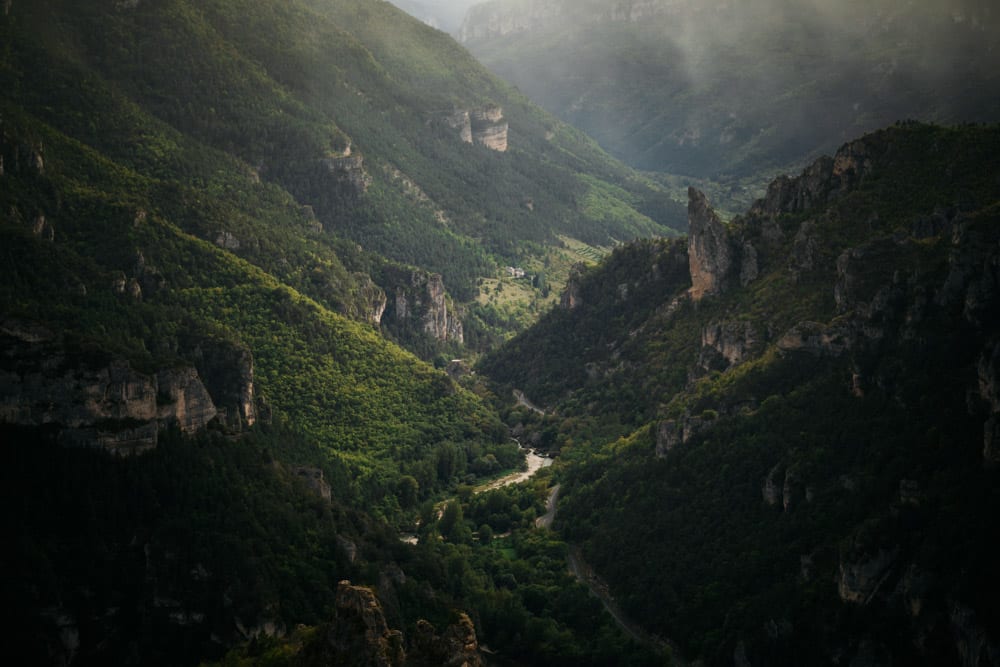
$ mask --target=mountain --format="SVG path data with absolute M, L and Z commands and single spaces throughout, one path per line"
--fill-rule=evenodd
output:
M 685 209 L 651 178 L 635 172 L 489 74 L 446 35 L 377 0 L 8 0 L 0 3 L 0 499 L 2 624 L 19 665 L 359 664 L 657 665 L 701 655 L 708 662 L 996 663 L 992 516 L 996 507 L 997 127 L 900 125 L 847 144 L 796 178 L 780 178 L 756 207 L 726 225 L 696 189 Z M 538 473 L 519 484 L 528 449 Z M 513 331 L 540 317 L 538 325 L 504 344 Z
M 517 389 L 546 414 L 514 407 L 511 419 L 564 463 L 556 527 L 606 582 L 624 612 L 651 633 L 671 639 L 683 656 L 713 664 L 997 664 L 1000 629 L 994 606 L 996 535 L 989 527 L 998 508 L 997 361 L 1000 184 L 994 154 L 1000 143 L 1000 127 L 969 126 L 951 129 L 906 122 L 843 145 L 833 157 L 820 158 L 795 178 L 779 177 L 745 214 L 723 224 L 701 192 L 691 188 L 688 240 L 642 241 L 619 248 L 601 267 L 578 273 L 557 309 L 482 362 L 481 370 L 502 383 L 498 395 Z
M 358 0 L 17 2 L 0 3 L 0 435 L 5 458 L 0 526 L 12 544 L 0 558 L 5 594 L 4 626 L 21 641 L 25 664 L 198 664 L 251 639 L 281 636 L 298 624 L 328 621 L 342 578 L 378 588 L 394 628 L 430 621 L 444 633 L 452 610 L 472 608 L 466 523 L 438 542 L 434 505 L 524 462 L 478 377 L 454 378 L 430 364 L 490 346 L 520 323 L 500 306 L 476 303 L 480 280 L 494 279 L 506 265 L 549 261 L 639 235 L 676 233 L 666 225 L 684 210 L 653 183 L 610 158 L 578 132 L 541 112 L 486 71 L 449 38 L 384 3 Z M 488 515 L 526 529 L 544 502 L 535 492 L 502 498 Z M 507 607 L 523 610 L 509 625 L 518 633 L 538 616 L 510 593 Z M 526 583 L 569 579 L 559 567 L 519 577 Z M 397 534 L 421 526 L 425 545 L 411 549 Z M 555 631 L 577 636 L 563 615 Z M 450 581 L 439 566 L 454 560 Z M 608 646 L 624 641 L 610 628 Z M 542 294 L 525 279 L 524 293 Z
M 587 132 L 612 154 L 641 169 L 726 180 L 732 187 L 747 186 L 761 172 L 772 174 L 807 163 L 856 136 L 906 118 L 943 123 L 994 120 L 1000 110 L 998 19 L 993 3 L 974 0 L 960 2 L 892 0 L 832 4 L 810 0 L 753 0 L 749 2 L 674 0 L 492 0 L 471 8 L 457 36 L 481 61 L 551 112 Z
M 249 179 L 280 187 L 310 209 L 328 236 L 361 244 L 369 256 L 354 261 L 349 271 L 378 274 L 379 257 L 442 275 L 447 291 L 461 303 L 476 299 L 478 278 L 494 276 L 500 266 L 522 263 L 562 244 L 558 234 L 600 246 L 638 235 L 670 233 L 665 224 L 683 224 L 682 209 L 650 183 L 607 158 L 578 133 L 544 115 L 487 73 L 445 35 L 414 22 L 385 3 L 303 2 L 283 9 L 221 1 L 193 9 L 175 4 L 126 3 L 80 8 L 60 3 L 13 3 L 5 18 L 11 39 L 4 70 L 6 99 L 62 133 L 139 172 L 202 182 L 184 151 L 210 149 L 231 157 Z M 378 287 L 392 294 L 397 286 L 376 274 Z M 592 204 L 597 192 L 603 205 Z

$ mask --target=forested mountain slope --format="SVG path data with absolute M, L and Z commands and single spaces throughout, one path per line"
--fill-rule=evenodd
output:
M 805 164 L 850 138 L 905 118 L 942 122 L 993 120 L 1000 109 L 1000 24 L 994 4 L 980 0 L 888 0 L 829 3 L 812 0 L 752 0 L 747 2 L 676 0 L 493 0 L 471 8 L 458 37 L 479 59 L 547 109 L 588 133 L 613 154 L 642 169 L 732 180 Z
M 991 560 L 999 545 L 991 524 L 998 507 L 997 361 L 1000 184 L 995 157 L 1000 135 L 996 126 L 950 129 L 906 123 L 845 144 L 833 158 L 821 158 L 795 179 L 780 177 L 751 209 L 728 225 L 721 223 L 699 191 L 690 192 L 688 240 L 632 243 L 570 285 L 563 305 L 483 363 L 481 370 L 525 394 L 548 411 L 544 418 L 523 412 L 524 426 L 565 463 L 557 527 L 607 579 L 618 602 L 648 630 L 677 641 L 684 655 L 717 664 L 997 664 L 1000 630 L 993 598 L 999 583 Z
M 5 628 L 22 638 L 27 664 L 190 664 L 219 657 L 237 643 L 329 619 L 340 578 L 375 586 L 391 574 L 403 601 L 393 598 L 392 623 L 409 630 L 427 615 L 444 629 L 456 608 L 471 609 L 468 527 L 462 522 L 454 543 L 428 538 L 421 550 L 399 542 L 397 529 L 435 530 L 434 503 L 524 460 L 476 379 L 460 383 L 389 340 L 400 340 L 421 351 L 462 351 L 462 303 L 475 297 L 478 278 L 562 244 L 557 235 L 604 245 L 630 236 L 672 232 L 662 224 L 677 208 L 662 192 L 500 83 L 446 37 L 381 1 L 17 1 L 0 3 L 0 436 L 4 451 L 2 526 L 12 545 L 4 551 Z M 535 497 L 526 493 L 508 524 L 530 526 Z M 523 612 L 511 633 L 535 618 L 512 593 L 507 601 Z M 451 586 L 437 563 L 455 561 Z M 411 578 L 395 575 L 394 562 L 406 563 Z
M 417 22 L 386 3 L 326 0 L 280 4 L 239 2 L 11 3 L 4 16 L 5 52 L 3 63 L 5 102 L 120 165 L 165 182 L 200 187 L 226 176 L 244 190 L 277 184 L 297 199 L 329 245 L 336 238 L 363 245 L 361 257 L 347 245 L 336 248 L 351 272 L 372 273 L 378 287 L 392 296 L 402 285 L 379 269 L 386 259 L 442 274 L 445 289 L 461 303 L 474 299 L 477 280 L 559 244 L 558 234 L 605 246 L 615 239 L 670 232 L 666 225 L 683 225 L 682 209 L 648 183 L 604 155 L 579 134 L 543 114 L 490 75 L 448 37 Z M 235 255 L 270 255 L 256 251 L 269 235 L 242 229 L 235 218 L 199 234 L 213 241 L 222 233 Z M 351 287 L 349 280 L 314 275 L 314 291 Z M 225 170 L 208 162 L 225 157 Z M 595 192 L 605 201 L 595 207 Z

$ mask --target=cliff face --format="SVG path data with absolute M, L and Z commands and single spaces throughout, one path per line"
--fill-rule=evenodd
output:
M 416 327 L 431 338 L 440 342 L 451 341 L 461 344 L 464 339 L 464 330 L 460 318 L 453 305 L 449 308 L 450 301 L 441 275 L 415 271 L 407 273 L 395 272 L 391 273 L 390 278 L 395 284 L 395 299 L 385 310 L 396 326 L 409 327 Z
M 719 293 L 723 290 L 734 265 L 730 239 L 725 227 L 709 204 L 704 194 L 694 188 L 690 188 L 688 210 L 689 229 L 688 242 L 688 254 L 692 285 L 690 293 L 693 300 L 698 301 L 707 296 Z
M 458 133 L 460 140 L 466 143 L 475 143 L 498 152 L 506 152 L 508 145 L 509 123 L 504 119 L 502 107 L 495 105 L 490 105 L 485 107 L 468 110 L 462 109 L 456 110 L 444 116 L 444 121 L 447 126 Z
M 460 613 L 456 621 L 439 634 L 434 626 L 425 620 L 419 620 L 406 649 L 403 634 L 389 626 L 381 600 L 371 588 L 353 585 L 348 581 L 340 581 L 337 590 L 334 619 L 321 627 L 316 639 L 293 658 L 291 664 L 341 664 L 362 667 L 482 667 L 484 663 L 472 621 L 465 613 Z M 396 577 L 406 577 L 397 569 Z
M 645 268 L 635 248 L 622 248 L 578 282 L 579 305 L 538 324 L 488 371 L 544 400 L 569 426 L 574 418 L 633 419 L 639 425 L 617 442 L 591 450 L 609 458 L 579 465 L 560 498 L 569 531 L 592 545 L 588 560 L 606 573 L 617 593 L 642 601 L 633 608 L 661 617 L 651 625 L 665 632 L 712 607 L 703 632 L 734 623 L 733 600 L 689 603 L 725 580 L 741 600 L 759 603 L 708 657 L 695 634 L 687 658 L 723 662 L 739 647 L 737 664 L 793 664 L 806 644 L 819 661 L 865 664 L 995 664 L 1000 627 L 988 614 L 992 600 L 975 592 L 996 577 L 988 557 L 959 574 L 954 565 L 968 555 L 995 552 L 990 525 L 998 510 L 995 489 L 1000 455 L 1000 184 L 991 165 L 1000 137 L 995 128 L 942 128 L 903 124 L 846 144 L 832 157 L 820 159 L 795 177 L 779 177 L 747 213 L 723 225 L 700 192 L 690 192 L 690 236 L 682 254 L 692 288 L 677 280 L 627 308 L 638 293 L 622 276 Z M 763 551 L 775 550 L 756 571 L 767 584 L 733 571 L 730 553 L 717 548 L 738 534 Z M 770 597 L 781 584 L 795 605 L 824 590 L 810 605 L 831 629 L 817 635 Z M 675 528 L 675 536 L 632 551 L 619 546 L 654 518 L 657 526 Z M 892 628 L 896 641 L 842 621 L 856 612 Z M 694 522 L 701 527 L 680 545 L 671 542 Z M 679 591 L 674 612 L 659 601 Z M 653 560 L 662 575 L 638 575 Z M 622 485 L 644 490 L 630 499 Z
M 252 358 L 247 350 L 223 343 L 203 341 L 193 353 L 204 375 L 194 366 L 179 366 L 148 373 L 133 369 L 128 361 L 99 352 L 72 349 L 46 329 L 7 319 L 0 327 L 3 354 L 0 358 L 0 421 L 13 424 L 58 427 L 60 442 L 69 445 L 98 446 L 122 454 L 140 453 L 156 446 L 158 430 L 175 426 L 185 433 L 195 433 L 217 418 L 235 430 L 256 422 Z
M 372 182 L 372 178 L 365 169 L 363 156 L 359 155 L 348 155 L 341 157 L 323 158 L 322 163 L 336 185 L 355 197 L 365 194 Z
M 504 120 L 502 109 L 498 106 L 490 106 L 481 109 L 477 109 L 470 112 L 471 133 L 473 142 L 484 146 L 494 151 L 505 152 L 508 146 L 508 123 Z
M 461 43 L 486 41 L 524 32 L 529 32 L 547 27 L 561 21 L 584 25 L 612 22 L 619 23 L 635 23 L 648 18 L 676 13 L 677 3 L 660 0 L 616 0 L 612 2 L 598 2 L 583 0 L 534 0 L 530 2 L 485 2 L 471 7 L 456 36 Z

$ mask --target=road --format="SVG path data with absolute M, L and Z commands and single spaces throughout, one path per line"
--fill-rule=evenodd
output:
M 550 494 L 546 504 L 546 514 L 536 519 L 536 527 L 551 528 L 556 514 L 556 506 L 561 485 L 557 484 L 550 489 Z
M 587 586 L 592 594 L 600 600 L 607 611 L 627 634 L 637 641 L 648 646 L 661 653 L 669 653 L 673 659 L 672 664 L 683 665 L 678 656 L 679 652 L 668 642 L 659 637 L 649 634 L 624 614 L 615 601 L 607 585 L 592 569 L 584 560 L 580 549 L 576 546 L 571 546 L 568 555 L 569 568 L 574 577 Z

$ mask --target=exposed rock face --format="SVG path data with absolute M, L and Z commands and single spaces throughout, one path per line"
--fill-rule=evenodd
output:
M 449 301 L 441 275 L 414 271 L 409 274 L 407 281 L 396 285 L 393 313 L 394 318 L 397 323 L 404 326 L 411 322 L 418 322 L 423 332 L 440 341 L 454 341 L 460 343 L 464 342 L 464 330 L 459 316 L 455 313 L 450 313 L 448 305 Z
M 241 243 L 238 237 L 228 231 L 224 230 L 219 232 L 214 241 L 217 246 L 229 250 L 237 250 L 241 247 Z
M 831 186 L 830 182 L 833 174 L 834 159 L 823 157 L 812 164 L 797 178 L 782 176 L 778 177 L 769 185 L 764 198 L 755 202 L 751 209 L 751 213 L 757 213 L 769 216 L 776 216 L 782 213 L 795 213 L 811 208 L 825 201 Z
M 816 236 L 816 222 L 807 219 L 800 227 L 794 239 L 789 260 L 789 267 L 793 272 L 808 271 L 814 268 L 815 259 L 818 243 Z
M 443 117 L 445 124 L 458 133 L 460 140 L 466 143 L 475 143 L 499 152 L 505 152 L 508 147 L 509 123 L 504 119 L 502 108 L 496 105 L 490 105 L 485 107 L 468 110 L 460 109 L 452 111 Z
M 254 359 L 249 349 L 241 345 L 220 340 L 202 339 L 193 342 L 191 356 L 202 377 L 203 381 L 217 408 L 218 418 L 230 428 L 237 430 L 254 425 L 258 419 L 254 383 Z
M 682 432 L 675 420 L 666 420 L 661 422 L 657 425 L 656 438 L 656 457 L 663 458 L 675 447 L 682 442 Z
M 578 263 L 572 267 L 565 289 L 560 298 L 560 307 L 567 310 L 571 310 L 579 306 L 582 302 L 580 287 L 580 282 L 582 275 L 586 268 L 584 264 Z
M 349 581 L 341 581 L 338 585 L 335 603 L 335 616 L 332 622 L 321 627 L 323 641 L 314 648 L 325 664 L 350 665 L 361 667 L 400 667 L 407 664 L 401 631 L 389 629 L 380 604 L 371 589 L 351 585 Z
M 415 635 L 412 642 L 411 659 L 407 664 L 416 667 L 430 667 L 434 666 L 453 667 L 481 667 L 485 664 L 480 653 L 474 626 L 467 614 L 461 612 L 457 621 L 446 628 L 442 635 L 438 636 L 433 626 L 425 620 L 418 621 Z
M 726 228 L 710 206 L 704 194 L 692 187 L 689 191 L 688 218 L 689 223 L 688 250 L 689 265 L 692 283 L 691 296 L 696 302 L 706 296 L 722 292 L 733 266 L 733 255 Z
M 303 648 L 300 659 L 293 664 L 323 664 L 368 667 L 482 667 L 485 663 L 481 654 L 473 623 L 466 613 L 458 613 L 458 618 L 439 635 L 434 626 L 425 620 L 418 620 L 407 651 L 404 647 L 403 634 L 398 630 L 392 629 L 386 619 L 385 598 L 380 599 L 372 589 L 353 585 L 348 581 L 341 581 L 338 585 L 335 603 L 335 614 L 332 621 L 321 626 L 316 638 Z M 393 595 L 394 583 L 405 583 L 405 574 L 397 567 L 392 567 L 381 574 L 380 595 Z
M 563 9 L 559 3 L 544 3 L 533 2 L 511 8 L 493 3 L 484 3 L 471 7 L 458 34 L 458 40 L 463 43 L 501 37 L 517 32 L 526 31 L 561 15 Z
M 361 316 L 363 320 L 375 325 L 380 325 L 389 300 L 384 290 L 375 283 L 368 274 L 356 273 L 353 276 L 358 286 L 359 300 L 362 310 Z
M 470 111 L 471 130 L 473 142 L 499 152 L 506 152 L 508 145 L 508 136 L 509 126 L 503 117 L 502 107 L 497 106 L 491 106 Z
M 372 178 L 365 170 L 363 157 L 359 155 L 347 155 L 349 156 L 325 158 L 321 161 L 336 182 L 344 186 L 355 196 L 359 196 L 365 193 L 372 182 Z
M 872 168 L 872 150 L 867 141 L 863 138 L 841 147 L 833 158 L 822 157 L 805 169 L 801 175 L 795 178 L 781 176 L 770 184 L 764 198 L 755 201 L 749 214 L 772 218 L 784 213 L 797 213 L 827 202 L 833 197 L 855 186 Z
M 702 348 L 699 359 L 699 365 L 706 370 L 722 370 L 741 363 L 751 355 L 759 346 L 761 338 L 753 324 L 748 321 L 726 321 L 710 323 L 702 330 Z
M 95 351 L 73 351 L 43 328 L 7 320 L 0 329 L 3 353 L 0 357 L 0 421 L 30 426 L 53 425 L 59 426 L 59 441 L 68 445 L 99 446 L 122 454 L 138 453 L 156 446 L 160 428 L 175 426 L 185 433 L 198 432 L 217 416 L 231 427 L 238 428 L 251 425 L 256 421 L 253 390 L 253 363 L 249 351 L 229 343 L 205 341 L 195 350 L 196 364 L 203 369 L 204 376 L 193 366 L 179 366 L 148 374 L 133 369 L 128 361 Z
M 448 126 L 457 131 L 462 142 L 471 144 L 473 141 L 471 120 L 469 110 L 460 109 L 454 111 L 444 117 L 444 121 Z
M 881 548 L 873 554 L 867 553 L 861 554 L 854 558 L 848 558 L 842 555 L 839 569 L 838 592 L 842 601 L 860 604 L 868 604 L 889 575 L 898 555 L 898 548 L 888 549 Z
M 16 130 L 10 132 L 3 118 L 0 114 L 0 177 L 10 174 L 17 175 L 43 175 L 45 170 L 44 149 L 42 142 L 28 137 L 16 136 Z M 5 15 L 9 12 L 10 0 L 4 0 Z
M 202 429 L 215 417 L 217 412 L 211 397 L 199 377 L 197 370 L 190 366 L 160 371 L 156 377 L 158 388 L 157 402 L 160 404 L 156 415 L 163 426 L 177 425 L 184 433 L 192 433 Z
M 486 41 L 517 33 L 528 32 L 551 25 L 557 21 L 571 21 L 584 24 L 615 22 L 620 23 L 635 23 L 647 18 L 677 12 L 677 4 L 660 0 L 619 0 L 582 6 L 578 0 L 549 0 L 544 2 L 512 3 L 486 2 L 474 5 L 469 11 L 457 35 L 457 40 L 463 43 Z
M 740 261 L 740 284 L 745 287 L 759 277 L 758 253 L 754 245 L 748 239 L 743 243 Z
M 762 489 L 762 496 L 764 501 L 768 506 L 773 507 L 777 506 L 782 501 L 783 489 L 777 485 L 777 479 L 782 467 L 780 463 L 772 468 L 765 479 Z
M 1000 464 L 1000 344 L 994 343 L 986 348 L 981 355 L 977 364 L 978 385 L 979 395 L 985 406 L 988 416 L 984 424 L 984 436 L 983 453 L 984 461 L 990 465 Z
M 805 353 L 816 356 L 840 356 L 851 347 L 853 340 L 852 333 L 845 328 L 835 326 L 831 327 L 815 322 L 801 322 L 784 334 L 777 342 L 778 349 L 783 353 Z
M 302 480 L 313 493 L 325 500 L 331 500 L 332 496 L 332 490 L 328 482 L 326 482 L 322 469 L 305 466 L 294 466 L 291 470 L 298 478 Z
M 658 424 L 656 434 L 656 457 L 663 458 L 677 445 L 686 443 L 693 437 L 710 429 L 715 423 L 715 418 L 709 419 L 702 416 L 693 416 L 687 413 L 679 420 L 665 420 Z
M 45 214 L 39 214 L 32 224 L 32 232 L 35 236 L 51 242 L 55 240 L 55 231 L 53 226 L 46 218 Z

